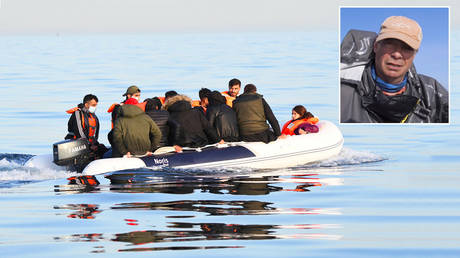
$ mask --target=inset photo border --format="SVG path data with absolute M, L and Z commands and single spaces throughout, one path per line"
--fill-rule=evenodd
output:
M 420 124 L 449 124 L 450 62 L 450 47 L 449 43 L 450 35 L 450 7 L 355 7 L 341 6 L 339 10 L 339 80 L 340 124 L 352 123 L 380 124 L 395 123 Z M 418 50 L 413 49 L 414 56 L 400 55 L 401 50 L 391 54 L 382 48 L 377 48 L 378 56 L 374 51 L 374 43 L 384 21 L 390 16 L 403 16 L 417 22 L 422 31 L 422 39 Z M 406 35 L 414 32 L 414 28 L 407 27 L 406 18 L 396 19 L 389 21 L 385 36 L 378 43 L 391 42 L 400 42 L 400 39 L 391 39 L 388 35 L 401 38 L 408 37 L 419 37 L 420 35 Z M 403 81 L 394 82 L 399 77 L 391 77 L 409 66 L 411 61 L 414 68 L 409 69 Z M 410 46 L 404 43 L 398 49 Z M 351 29 L 355 31 L 347 36 Z

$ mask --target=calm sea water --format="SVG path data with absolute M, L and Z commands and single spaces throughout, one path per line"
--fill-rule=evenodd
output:
M 224 91 L 229 79 L 236 77 L 247 83 L 254 83 L 267 100 L 281 123 L 289 119 L 291 107 L 303 103 L 315 116 L 338 123 L 338 44 L 336 31 L 324 32 L 260 34 L 186 34 L 88 36 L 0 37 L 0 94 L 2 98 L 0 113 L 0 250 L 1 257 L 73 256 L 82 255 L 109 256 L 156 255 L 172 257 L 208 256 L 301 257 L 380 257 L 460 257 L 460 153 L 458 72 L 460 68 L 459 45 L 453 43 L 451 51 L 451 124 L 447 126 L 395 125 L 339 125 L 345 137 L 345 146 L 340 155 L 318 164 L 277 170 L 251 171 L 164 171 L 138 176 L 134 183 L 127 182 L 129 175 L 106 178 L 100 175 L 101 185 L 93 188 L 80 188 L 67 184 L 68 172 L 27 168 L 23 163 L 33 155 L 51 153 L 51 143 L 62 140 L 65 134 L 68 116 L 65 111 L 79 103 L 86 93 L 96 94 L 100 101 L 97 112 L 102 124 L 101 141 L 107 144 L 106 135 L 110 127 L 109 114 L 105 112 L 112 103 L 120 101 L 128 85 L 136 84 L 142 89 L 142 97 L 152 97 L 173 89 L 197 99 L 201 86 Z M 452 41 L 457 43 L 459 33 L 452 33 Z

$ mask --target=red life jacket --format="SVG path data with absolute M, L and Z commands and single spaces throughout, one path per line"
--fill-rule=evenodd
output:
M 89 112 L 82 112 L 81 108 L 76 107 L 66 111 L 69 115 L 75 113 L 76 118 L 77 122 L 77 126 L 79 131 L 79 133 L 82 138 L 86 138 L 88 139 L 90 143 L 96 142 L 97 140 L 98 121 L 97 117 L 93 114 Z M 74 139 L 77 139 L 76 135 L 74 135 Z
M 292 135 L 296 134 L 294 132 L 301 124 L 306 123 L 315 124 L 320 120 L 316 117 L 313 117 L 306 119 L 307 118 L 295 120 L 291 120 L 287 122 L 283 125 L 282 132 L 282 134 L 287 135 Z
M 145 107 L 147 103 L 148 102 L 141 102 L 143 103 L 134 104 L 143 110 L 145 113 Z M 111 105 L 107 111 L 109 113 L 113 112 L 113 109 L 114 111 L 116 105 L 122 105 L 118 103 L 115 103 Z

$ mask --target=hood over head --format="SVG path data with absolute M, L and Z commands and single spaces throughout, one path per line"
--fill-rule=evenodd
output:
M 210 106 L 222 104 L 226 104 L 226 98 L 218 91 L 214 91 L 210 93 L 207 96 L 209 103 Z
M 373 47 L 375 40 L 377 36 L 377 33 L 369 31 L 355 30 L 350 30 L 346 35 L 343 40 L 341 44 L 341 50 L 340 63 L 347 65 L 352 65 L 358 63 L 366 63 L 372 58 L 373 54 Z
M 184 95 L 175 95 L 175 96 L 168 98 L 164 104 L 164 109 L 170 111 L 184 111 L 192 108 L 192 99 Z

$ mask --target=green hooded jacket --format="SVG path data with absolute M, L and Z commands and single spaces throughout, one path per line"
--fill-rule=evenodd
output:
M 158 127 L 149 116 L 144 113 L 141 108 L 134 105 L 122 105 L 120 117 L 116 120 L 113 131 L 113 156 L 118 157 L 122 156 L 129 152 L 134 155 L 140 155 L 144 154 L 148 151 L 153 151 L 158 148 L 161 137 L 161 132 Z

